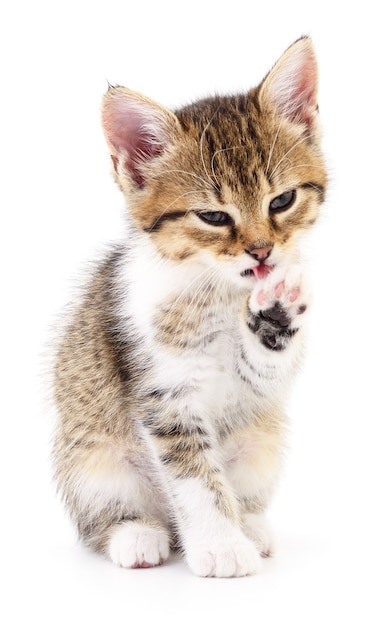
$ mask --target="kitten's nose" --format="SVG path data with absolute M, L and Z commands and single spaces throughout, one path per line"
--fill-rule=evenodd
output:
M 263 262 L 269 257 L 273 247 L 273 245 L 271 244 L 263 247 L 258 247 L 252 246 L 245 251 L 258 261 Z

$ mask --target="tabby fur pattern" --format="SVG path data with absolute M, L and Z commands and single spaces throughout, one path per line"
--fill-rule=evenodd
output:
M 317 64 L 311 41 L 303 37 L 288 49 L 258 87 L 240 95 L 210 97 L 172 112 L 146 97 L 122 87 L 110 87 L 103 101 L 102 120 L 117 182 L 125 196 L 127 207 L 127 233 L 125 243 L 116 245 L 92 275 L 67 324 L 59 345 L 55 369 L 55 396 L 59 416 L 54 451 L 57 485 L 82 540 L 120 566 L 133 568 L 160 565 L 168 558 L 171 546 L 180 548 L 191 570 L 198 576 L 232 577 L 258 572 L 262 557 L 273 552 L 273 538 L 264 514 L 280 474 L 287 424 L 285 404 L 303 353 L 305 323 L 311 299 L 299 250 L 299 239 L 316 221 L 328 181 L 321 151 L 317 101 Z

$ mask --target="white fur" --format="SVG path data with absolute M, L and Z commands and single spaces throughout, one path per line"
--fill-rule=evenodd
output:
M 244 525 L 243 529 L 246 535 L 254 542 L 262 556 L 270 556 L 274 554 L 275 548 L 275 542 L 273 532 L 266 518 L 263 514 L 249 513 L 244 516 Z
M 244 428 L 238 434 L 234 433 L 227 439 L 222 448 L 222 461 L 226 480 L 232 488 L 233 492 L 250 499 L 259 499 L 263 502 L 268 502 L 276 484 L 280 473 L 284 443 L 284 432 L 286 421 L 284 418 L 284 422 L 279 424 L 276 432 L 264 432 L 259 425 L 252 425 L 248 428 Z
M 255 544 L 246 537 L 239 528 L 217 510 L 213 501 L 213 495 L 196 479 L 183 479 L 177 481 L 174 490 L 176 502 L 182 514 L 183 529 L 182 530 L 184 550 L 187 561 L 194 574 L 205 577 L 215 576 L 223 577 L 243 576 L 256 573 L 260 570 L 260 556 Z
M 95 449 L 93 453 L 89 453 L 87 465 L 83 466 L 81 473 L 73 477 L 73 491 L 84 509 L 90 508 L 95 515 L 107 507 L 110 501 L 121 502 L 127 510 L 144 512 L 146 517 L 160 521 L 166 526 L 168 519 L 165 504 L 165 493 L 161 493 L 158 499 L 158 488 L 161 492 L 161 485 L 153 485 L 151 480 L 144 476 L 144 472 L 138 468 L 142 461 L 138 456 L 141 452 L 120 448 L 113 447 L 108 450 Z
M 168 533 L 162 529 L 149 526 L 145 524 L 132 522 L 126 522 L 115 529 L 111 537 L 108 548 L 108 553 L 110 558 L 116 565 L 127 568 L 144 567 L 159 565 L 169 558 L 169 542 Z
M 305 276 L 305 271 L 298 263 L 293 265 L 281 266 L 277 267 L 265 278 L 257 282 L 250 297 L 249 306 L 252 312 L 255 313 L 268 308 L 278 301 L 287 312 L 292 320 L 291 328 L 298 328 L 305 323 L 307 316 L 304 312 L 302 316 L 298 315 L 298 310 L 301 305 L 306 305 L 308 312 L 311 301 L 311 294 Z M 276 290 L 278 286 L 284 284 L 284 288 L 279 296 L 276 295 Z M 291 299 L 294 290 L 298 290 L 299 294 L 296 299 Z M 260 292 L 265 298 L 265 302 L 260 303 L 258 299 Z
M 302 334 L 298 332 L 283 352 L 269 351 L 248 327 L 244 310 L 245 296 L 254 287 L 250 300 L 250 308 L 254 313 L 260 310 L 258 295 L 261 290 L 266 292 L 266 306 L 270 306 L 277 299 L 276 290 L 279 283 L 284 282 L 284 293 L 278 298 L 301 326 L 305 314 L 297 315 L 297 308 L 308 299 L 300 266 L 279 266 L 263 280 L 256 282 L 239 276 L 242 267 L 250 263 L 244 255 L 230 266 L 236 268 L 237 285 L 228 284 L 220 267 L 213 268 L 220 281 L 224 304 L 216 317 L 217 338 L 201 349 L 184 354 L 158 341 L 154 321 L 155 312 L 160 304 L 185 289 L 196 289 L 207 272 L 198 261 L 181 264 L 161 259 L 147 238 L 143 237 L 136 243 L 139 254 L 129 260 L 128 268 L 120 270 L 120 289 L 128 295 L 121 300 L 120 313 L 121 327 L 127 319 L 130 333 L 132 320 L 143 353 L 150 353 L 150 374 L 141 384 L 163 389 L 186 385 L 190 390 L 186 397 L 172 400 L 183 422 L 191 421 L 194 414 L 201 416 L 214 444 L 205 454 L 211 466 L 219 468 L 222 490 L 235 513 L 230 520 L 216 505 L 214 496 L 198 478 L 177 478 L 165 467 L 159 470 L 165 478 L 169 496 L 188 564 L 196 575 L 221 577 L 242 576 L 257 572 L 260 567 L 260 553 L 270 555 L 274 545 L 262 517 L 246 515 L 243 533 L 240 527 L 240 518 L 235 495 L 267 503 L 278 477 L 283 443 L 284 415 L 279 415 L 274 434 L 255 422 L 255 413 L 271 415 L 275 405 L 282 405 L 292 374 L 296 369 L 303 344 Z M 130 568 L 142 559 L 144 550 L 131 547 L 131 543 L 146 542 L 152 563 L 156 564 L 164 555 L 159 538 L 138 531 L 138 540 L 128 527 L 117 531 L 110 542 L 109 553 L 113 561 Z M 231 433 L 221 446 L 218 442 L 218 431 L 224 428 Z M 237 362 L 251 385 L 244 382 L 236 369 Z M 289 295 L 293 289 L 299 289 L 297 299 L 291 303 Z M 146 442 L 155 458 L 154 444 L 147 435 Z M 246 360 L 241 361 L 241 349 L 246 352 Z M 141 494 L 146 503 L 152 494 Z
M 172 387 L 186 383 L 200 390 L 201 396 L 193 395 L 192 402 L 204 409 L 212 403 L 218 413 L 227 398 L 237 394 L 237 382 L 234 378 L 229 360 L 225 356 L 234 354 L 237 336 L 242 336 L 255 365 L 260 374 L 258 381 L 266 395 L 283 392 L 280 382 L 296 366 L 301 349 L 302 337 L 296 337 L 289 349 L 283 354 L 272 353 L 261 345 L 259 341 L 247 327 L 244 321 L 239 319 L 244 293 L 254 286 L 253 293 L 275 281 L 280 281 L 283 274 L 288 282 L 294 276 L 301 280 L 300 267 L 275 270 L 265 280 L 255 282 L 241 277 L 240 272 L 249 265 L 246 255 L 234 261 L 230 269 L 238 278 L 237 283 L 242 284 L 241 288 L 224 282 L 222 287 L 227 293 L 231 288 L 232 294 L 226 297 L 228 303 L 225 310 L 220 312 L 226 328 L 218 327 L 221 332 L 218 341 L 211 344 L 200 353 L 184 357 L 176 354 L 156 342 L 153 320 L 158 305 L 166 300 L 172 294 L 186 291 L 187 287 L 196 289 L 198 284 L 211 270 L 198 263 L 180 264 L 160 258 L 149 240 L 144 238 L 136 243 L 140 249 L 139 258 L 132 258 L 128 265 L 128 274 L 124 276 L 124 267 L 121 271 L 121 284 L 128 280 L 127 298 L 122 305 L 120 315 L 122 322 L 124 317 L 132 318 L 144 350 L 157 357 L 157 367 L 153 374 L 154 379 L 150 382 L 154 385 Z M 277 367 L 277 379 L 275 383 L 262 373 Z M 306 291 L 304 286 L 301 296 L 291 309 L 293 315 L 297 304 L 301 303 Z M 213 271 L 221 271 L 221 279 L 226 280 L 220 267 L 215 267 Z M 303 315 L 293 322 L 294 326 L 307 316 Z M 257 311 L 252 298 L 250 304 L 252 311 Z

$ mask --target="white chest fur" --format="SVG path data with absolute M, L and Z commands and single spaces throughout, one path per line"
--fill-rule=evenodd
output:
M 226 300 L 223 289 L 201 313 L 195 307 L 195 301 L 208 273 L 197 265 L 183 265 L 160 258 L 150 244 L 144 243 L 144 254 L 130 258 L 120 271 L 120 290 L 122 294 L 120 314 L 122 320 L 128 321 L 128 333 L 133 328 L 137 336 L 141 356 L 149 355 L 150 365 L 150 381 L 141 381 L 145 386 L 162 390 L 187 389 L 187 393 L 178 399 L 178 409 L 186 413 L 190 410 L 205 417 L 218 428 L 229 430 L 251 422 L 254 412 L 263 412 L 263 408 L 283 398 L 289 377 L 300 349 L 299 343 L 285 354 L 272 353 L 263 347 L 246 325 L 242 310 L 245 304 L 245 292 L 234 292 L 226 287 Z M 189 308 L 179 322 L 197 314 L 200 318 L 196 323 L 198 336 L 205 337 L 205 341 L 199 340 L 193 348 L 188 345 L 182 349 L 163 340 L 156 321 L 157 312 L 166 301 L 170 301 L 170 309 L 174 312 L 176 308 Z

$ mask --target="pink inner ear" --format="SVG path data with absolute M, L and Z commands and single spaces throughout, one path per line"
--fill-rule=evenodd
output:
M 143 187 L 145 182 L 145 178 L 139 166 L 143 163 L 150 160 L 150 159 L 160 155 L 163 151 L 163 147 L 158 145 L 153 145 L 143 138 L 141 136 L 136 142 L 133 151 L 132 156 L 127 157 L 125 160 L 125 166 L 129 171 L 132 177 L 138 185 L 139 187 Z
M 126 152 L 132 157 L 137 156 L 143 160 L 155 156 L 161 152 L 163 148 L 162 142 L 159 139 L 159 129 L 154 127 L 155 120 L 153 116 L 149 118 L 135 109 L 125 108 L 126 109 L 114 112 L 113 124 L 110 136 L 111 142 L 119 152 Z
M 164 128 L 164 123 L 153 107 L 123 94 L 110 97 L 103 110 L 103 124 L 107 139 L 115 151 L 117 158 L 122 162 L 136 184 L 142 188 L 145 181 L 141 166 L 145 164 L 162 153 L 165 147 Z
M 311 124 L 318 109 L 317 100 L 316 76 L 314 77 L 308 76 L 301 76 L 299 84 L 294 90 L 292 97 L 293 101 L 290 112 L 290 116 L 296 121 L 306 122 L 307 124 Z
M 308 41 L 299 40 L 284 54 L 270 73 L 263 86 L 269 95 L 270 100 L 278 111 L 280 115 L 285 116 L 294 121 L 311 124 L 318 110 L 317 103 L 318 70 L 315 55 Z
M 139 166 L 160 155 L 164 149 L 164 144 L 158 141 L 158 137 L 153 135 L 151 131 L 142 127 L 134 127 L 131 133 L 131 129 L 124 138 L 127 153 L 124 162 L 126 167 L 135 181 L 140 187 L 144 186 L 145 179 Z

